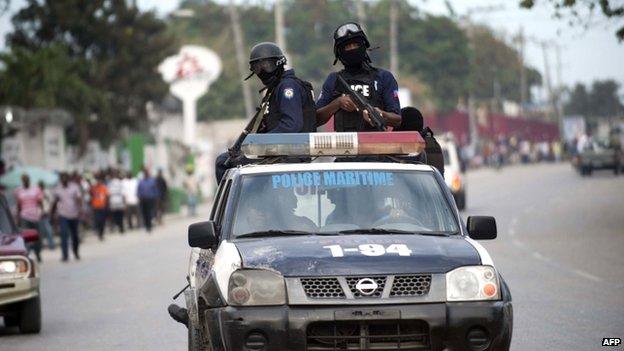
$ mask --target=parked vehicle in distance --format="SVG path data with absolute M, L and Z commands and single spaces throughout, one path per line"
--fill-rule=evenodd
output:
M 465 209 L 466 203 L 466 180 L 464 174 L 465 167 L 463 165 L 460 158 L 458 148 L 456 142 L 450 137 L 441 137 L 438 141 L 443 152 L 445 165 L 444 166 L 444 179 L 451 192 L 459 210 Z
M 598 170 L 611 169 L 616 175 L 620 173 L 624 170 L 624 162 L 622 152 L 611 146 L 608 141 L 591 141 L 585 149 L 572 162 L 582 176 L 591 176 L 594 170 Z
M 41 308 L 39 284 L 39 273 L 37 263 L 29 257 L 25 243 L 38 240 L 38 231 L 31 229 L 27 229 L 20 232 L 14 223 L 4 196 L 0 195 L 0 315 L 4 320 L 5 327 L 17 327 L 21 333 L 38 333 L 41 328 Z

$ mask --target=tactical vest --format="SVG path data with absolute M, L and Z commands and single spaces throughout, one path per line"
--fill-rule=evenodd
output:
M 302 98 L 303 127 L 299 132 L 305 133 L 310 132 L 316 132 L 316 109 L 312 90 L 312 86 L 309 82 L 301 80 L 297 77 L 291 76 L 288 78 L 295 80 L 300 85 L 302 93 L 301 100 Z M 265 126 L 264 131 L 275 129 L 279 123 L 282 116 L 279 106 L 279 98 L 283 98 L 278 85 L 275 89 L 272 95 L 269 99 L 269 104 L 268 113 L 264 116 Z
M 359 93 L 374 107 L 384 109 L 382 96 L 378 90 L 377 81 L 378 71 L 373 68 L 368 69 L 363 69 L 355 73 L 344 70 L 338 72 L 345 80 L 349 84 L 353 90 Z M 338 110 L 334 115 L 334 131 L 339 132 L 376 131 L 376 129 L 364 120 L 361 111 L 348 112 L 343 110 Z M 332 100 L 346 93 L 345 89 L 337 84 L 335 84 Z

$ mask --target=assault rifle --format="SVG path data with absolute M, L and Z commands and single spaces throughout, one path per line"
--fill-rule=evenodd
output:
M 246 126 L 238 137 L 235 142 L 228 150 L 228 158 L 225 163 L 226 166 L 230 165 L 233 161 L 241 156 L 241 146 L 243 142 L 247 135 L 253 132 L 257 131 L 264 116 L 268 107 L 268 102 L 273 92 L 273 89 L 270 89 L 265 95 L 261 102 L 260 106 L 256 108 L 256 113 L 252 117 Z
M 345 90 L 360 112 L 367 111 L 373 125 L 377 130 L 381 131 L 385 131 L 386 127 L 385 121 L 379 112 L 373 107 L 357 92 L 353 90 L 340 74 L 337 74 L 337 81 Z

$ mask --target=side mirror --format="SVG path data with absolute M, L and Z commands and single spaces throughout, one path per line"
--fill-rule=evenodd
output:
M 495 218 L 490 216 L 470 216 L 467 221 L 468 233 L 471 238 L 477 240 L 489 240 L 497 238 L 497 230 Z
M 191 247 L 195 247 L 205 249 L 209 249 L 214 246 L 217 242 L 217 237 L 216 232 L 215 225 L 213 221 L 205 221 L 192 224 L 188 227 L 188 242 Z
M 25 243 L 30 243 L 35 242 L 39 240 L 39 232 L 35 229 L 24 229 L 21 231 L 21 235 Z

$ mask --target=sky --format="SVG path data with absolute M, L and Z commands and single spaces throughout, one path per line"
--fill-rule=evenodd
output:
M 614 34 L 618 24 L 623 25 L 623 20 L 616 21 L 608 20 L 601 15 L 595 15 L 593 19 L 594 25 L 588 29 L 568 26 L 567 21 L 552 19 L 553 10 L 545 1 L 531 10 L 520 9 L 517 4 L 520 0 L 449 0 L 456 13 L 460 16 L 470 13 L 471 22 L 488 25 L 509 40 L 522 27 L 527 38 L 531 38 L 526 47 L 526 60 L 528 64 L 544 73 L 544 57 L 541 47 L 534 41 L 548 41 L 559 44 L 561 51 L 561 80 L 564 85 L 572 86 L 577 82 L 588 84 L 597 79 L 616 79 L 624 88 L 624 43 L 619 44 Z M 176 9 L 179 2 L 175 0 L 137 0 L 137 5 L 144 10 L 153 10 L 163 16 Z M 9 13 L 0 17 L 0 50 L 4 49 L 4 35 L 12 30 L 10 16 L 24 4 L 24 0 L 13 0 Z M 449 14 L 443 0 L 408 0 L 413 4 L 432 14 Z M 557 65 L 555 45 L 551 44 L 546 47 L 553 85 L 557 85 Z M 484 8 L 496 9 L 483 12 Z M 227 0 L 218 0 L 223 3 Z

